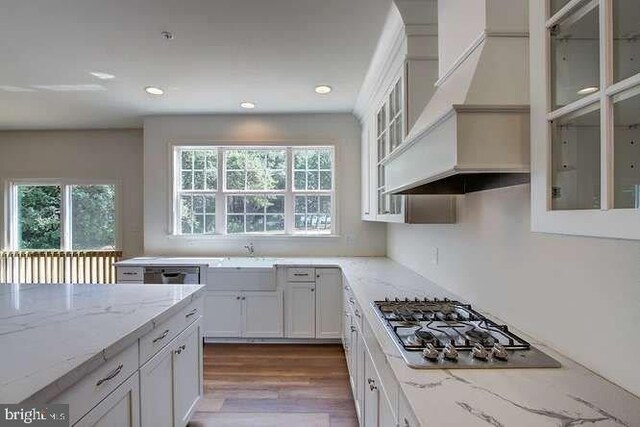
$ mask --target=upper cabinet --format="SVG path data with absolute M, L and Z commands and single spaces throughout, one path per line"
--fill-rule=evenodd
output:
M 532 185 L 532 231 L 640 240 L 640 60 L 640 3 L 636 0 L 595 0 L 573 1 L 552 0 L 543 2 L 530 2 L 531 55 Z
M 362 124 L 362 219 L 367 220 L 404 223 L 455 223 L 455 198 L 448 196 L 391 195 L 386 180 L 387 175 L 386 164 L 388 158 L 398 151 L 405 141 L 408 131 L 414 124 L 433 93 L 438 74 L 437 45 L 437 1 L 399 1 L 391 10 L 380 42 L 358 100 L 356 110 Z M 408 21 L 401 16 L 401 7 L 413 19 Z

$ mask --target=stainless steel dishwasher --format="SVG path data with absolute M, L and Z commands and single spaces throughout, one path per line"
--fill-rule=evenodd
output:
M 164 266 L 160 267 L 145 267 L 144 272 L 144 284 L 200 284 L 200 268 L 191 266 Z

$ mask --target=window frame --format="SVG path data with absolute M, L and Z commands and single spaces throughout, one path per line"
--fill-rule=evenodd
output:
M 171 188 L 169 235 L 174 238 L 201 239 L 243 239 L 250 238 L 337 237 L 339 228 L 337 201 L 338 188 L 337 177 L 337 145 L 330 141 L 278 141 L 216 142 L 204 141 L 202 142 L 175 142 L 170 144 L 170 162 L 172 169 L 169 177 Z M 181 166 L 179 160 L 179 153 L 185 149 L 216 149 L 218 153 L 218 189 L 214 192 L 216 196 L 216 222 L 215 233 L 209 234 L 182 234 L 180 228 L 180 208 L 179 204 L 180 190 L 180 177 Z M 284 190 L 227 190 L 226 179 L 226 156 L 223 150 L 285 150 L 285 171 L 286 181 Z M 284 215 L 284 231 L 236 233 L 227 233 L 227 208 L 226 204 L 227 196 L 272 196 L 283 195 L 285 204 Z M 294 189 L 293 149 L 330 149 L 332 164 L 332 190 L 308 190 L 303 192 Z M 331 197 L 331 215 L 332 221 L 331 230 L 326 233 L 296 231 L 294 227 L 295 209 L 295 195 L 325 195 L 325 193 Z
M 73 250 L 72 225 L 71 210 L 72 202 L 72 193 L 71 188 L 75 186 L 103 186 L 110 185 L 114 187 L 115 195 L 114 199 L 115 221 L 115 246 L 113 250 L 122 250 L 122 237 L 121 183 L 117 180 L 71 179 L 47 178 L 15 178 L 5 181 L 5 247 L 12 251 L 30 251 L 31 249 L 19 249 L 18 217 L 18 186 L 61 186 L 60 225 L 60 249 L 41 249 L 45 251 L 85 252 L 102 251 L 99 249 Z M 40 249 L 33 249 L 35 251 Z
M 613 134 L 614 124 L 613 112 L 614 96 L 630 93 L 640 88 L 640 72 L 619 82 L 614 82 L 613 69 L 614 65 L 613 50 L 613 0 L 572 0 L 551 16 L 550 0 L 530 4 L 531 60 L 531 120 L 532 180 L 531 229 L 535 232 L 640 240 L 640 210 L 633 208 L 614 208 L 614 138 Z M 552 189 L 552 121 L 596 104 L 601 112 L 600 209 L 562 210 L 553 210 Z M 600 78 L 598 91 L 552 111 L 551 28 L 576 12 L 589 7 L 597 7 L 599 15 L 599 56 Z

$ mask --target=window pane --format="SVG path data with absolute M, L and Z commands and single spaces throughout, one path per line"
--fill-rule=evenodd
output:
M 551 0 L 551 16 L 552 16 L 565 6 L 571 0 Z
M 215 195 L 182 195 L 180 206 L 180 230 L 181 234 L 215 234 Z
M 282 196 L 276 196 L 272 197 L 268 197 L 268 203 L 266 206 L 266 212 L 269 213 L 284 213 L 284 197 Z
M 294 226 L 295 231 L 299 231 L 323 233 L 327 233 L 331 232 L 331 196 L 296 196 L 294 202 L 295 215 Z
M 258 191 L 271 190 L 282 190 L 286 189 L 286 150 L 252 149 L 248 150 L 225 150 L 226 162 L 226 176 L 227 180 L 226 187 L 229 190 L 254 190 Z
M 627 99 L 616 101 L 614 106 L 614 208 L 640 208 L 640 94 Z
M 640 72 L 640 3 L 636 0 L 616 0 L 612 2 L 613 7 L 614 31 L 613 47 L 614 67 L 614 81 L 620 81 L 632 76 Z
M 307 172 L 307 189 L 310 190 L 317 190 L 319 187 L 319 182 L 318 184 L 319 179 L 318 172 L 313 171 L 315 172 Z
M 553 171 L 552 206 L 553 210 L 600 209 L 600 110 L 592 108 L 583 110 L 569 116 L 554 120 L 552 124 L 552 165 Z
M 246 197 L 246 213 L 263 213 L 265 209 L 266 204 L 268 203 L 266 198 L 254 196 Z
M 233 234 L 236 233 L 244 233 L 244 215 L 227 215 L 227 233 Z
M 284 231 L 284 215 L 266 215 L 266 232 Z
M 552 90 L 552 109 L 557 109 L 592 93 L 598 90 L 600 77 L 599 68 L 599 16 L 598 9 L 596 6 L 585 15 L 576 20 L 569 18 L 551 29 L 551 68 Z
M 24 250 L 61 249 L 61 221 L 60 212 L 62 191 L 60 186 L 39 186 L 19 185 L 17 189 L 18 195 L 18 248 Z
M 181 170 L 179 187 L 183 190 L 217 190 L 217 150 L 207 149 L 182 149 L 180 152 L 181 163 L 180 164 Z
M 93 185 L 91 186 L 73 186 L 71 190 L 71 202 L 72 250 L 91 250 L 116 249 L 116 224 L 115 189 L 114 185 Z
M 294 173 L 294 189 L 297 190 L 302 190 L 302 191 L 306 190 L 306 172 L 302 171 L 297 171 L 295 172 Z
M 249 233 L 255 232 L 256 233 L 265 232 L 265 217 L 262 215 L 247 215 L 246 220 L 246 231 Z
M 319 153 L 319 168 L 322 170 L 331 170 L 332 168 L 332 160 L 331 151 L 329 150 L 320 150 Z
M 303 170 L 307 169 L 306 168 L 306 151 L 302 150 L 295 150 L 294 153 L 294 169 Z
M 329 171 L 321 171 L 320 174 L 320 189 L 323 190 L 331 190 L 332 188 L 332 173 Z

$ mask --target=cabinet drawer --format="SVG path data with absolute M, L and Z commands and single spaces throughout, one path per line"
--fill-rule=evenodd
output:
M 73 424 L 87 413 L 100 402 L 138 369 L 138 346 L 135 343 L 117 355 L 103 365 L 55 398 L 52 403 L 63 403 L 70 404 L 70 423 Z
M 203 313 L 202 302 L 202 297 L 190 304 L 175 315 L 163 322 L 157 326 L 140 340 L 140 365 L 145 363 L 181 332 L 191 323 L 199 317 L 198 313 Z
M 287 273 L 287 280 L 291 282 L 315 282 L 315 268 L 288 268 Z
M 131 282 L 144 283 L 144 269 L 141 267 L 117 267 L 116 277 L 118 283 L 123 282 Z

